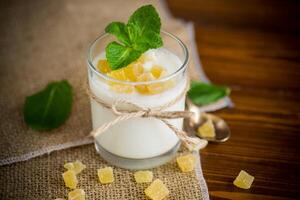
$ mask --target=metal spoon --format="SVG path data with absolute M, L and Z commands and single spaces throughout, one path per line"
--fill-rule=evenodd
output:
M 195 135 L 199 137 L 196 133 L 199 126 L 200 126 L 208 120 L 211 119 L 214 125 L 216 136 L 213 138 L 205 137 L 207 138 L 201 138 L 211 142 L 216 142 L 218 143 L 227 141 L 230 137 L 231 133 L 229 128 L 227 124 L 224 120 L 217 116 L 212 114 L 208 114 L 202 111 L 201 111 L 200 107 L 194 104 L 191 100 L 187 98 L 186 103 L 187 109 L 192 112 L 194 112 L 194 114 L 191 118 L 187 119 L 185 119 L 184 125 L 186 131 Z

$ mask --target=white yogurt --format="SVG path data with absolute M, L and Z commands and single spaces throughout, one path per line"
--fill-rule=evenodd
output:
M 112 153 L 122 157 L 139 159 L 155 157 L 167 152 L 173 148 L 177 144 L 179 140 L 175 133 L 168 128 L 164 123 L 157 119 L 151 118 L 133 118 L 119 123 L 111 127 L 102 134 L 95 138 L 97 141 L 103 148 Z M 98 77 L 91 77 L 90 75 L 89 80 L 90 87 L 94 94 L 105 101 L 110 103 L 119 98 L 121 98 L 134 103 L 140 106 L 147 107 L 155 107 L 160 106 L 169 102 L 176 98 L 185 88 L 186 82 L 187 81 L 185 77 L 179 79 L 174 87 L 161 93 L 153 95 L 143 95 L 136 92 L 129 94 L 125 94 L 117 93 L 110 89 L 108 85 Z M 145 53 L 145 56 L 152 58 L 144 64 L 144 69 L 149 70 L 154 65 L 159 65 L 164 67 L 168 74 L 173 73 L 180 68 L 182 62 L 177 56 L 166 49 L 160 48 L 161 49 L 150 50 Z M 103 124 L 117 118 L 110 110 L 104 108 L 92 99 L 91 100 L 91 107 L 93 128 L 95 129 Z M 185 97 L 182 97 L 180 100 L 166 110 L 173 111 L 183 111 L 185 107 Z M 168 121 L 178 129 L 182 129 L 183 121 L 182 119 L 173 119 Z M 95 67 L 99 59 L 102 59 L 106 56 L 104 52 L 93 60 L 93 64 Z

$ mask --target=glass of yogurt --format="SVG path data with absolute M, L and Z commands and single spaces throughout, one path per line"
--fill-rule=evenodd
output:
M 187 74 L 188 51 L 184 43 L 177 37 L 167 32 L 163 31 L 161 33 L 164 45 L 158 49 L 151 49 L 146 52 L 137 60 L 127 66 L 118 70 L 111 71 L 106 60 L 105 53 L 105 48 L 108 43 L 114 40 L 114 37 L 105 33 L 98 37 L 91 45 L 88 52 L 88 76 L 90 91 L 97 97 L 109 105 L 118 99 L 126 100 L 142 107 L 154 109 L 167 104 L 177 98 L 178 100 L 172 105 L 164 109 L 166 111 L 185 111 L 185 94 L 178 98 L 178 96 L 184 92 L 188 83 Z M 174 132 L 159 119 L 152 117 L 139 117 L 120 122 L 112 126 L 101 134 L 95 137 L 95 146 L 98 153 L 108 162 L 116 166 L 129 169 L 143 169 L 152 168 L 164 164 L 174 157 L 180 145 L 180 140 Z M 93 130 L 108 122 L 113 120 L 118 116 L 110 109 L 106 108 L 91 98 L 91 109 Z M 178 129 L 182 130 L 183 126 L 183 118 L 176 119 L 167 119 L 167 121 Z M 124 104 L 119 106 L 118 108 L 127 110 L 134 109 L 131 105 Z

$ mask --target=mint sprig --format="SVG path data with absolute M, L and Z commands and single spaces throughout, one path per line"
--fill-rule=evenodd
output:
M 63 81 L 53 82 L 49 83 L 44 89 L 30 96 L 26 97 L 25 103 L 23 111 L 24 119 L 27 125 L 29 125 L 33 129 L 40 131 L 47 131 L 58 127 L 64 123 L 70 114 L 72 105 L 73 97 L 72 86 L 65 80 L 61 80 Z
M 191 86 L 187 94 L 190 100 L 195 104 L 201 106 L 209 104 L 217 101 L 224 97 L 229 95 L 230 93 L 230 89 L 227 87 L 210 84 L 201 82 L 193 81 L 191 82 Z
M 161 47 L 163 43 L 160 33 L 161 23 L 160 18 L 155 8 L 151 5 L 147 5 L 141 7 L 134 12 L 130 17 L 127 24 L 120 22 L 113 22 L 108 25 L 105 29 L 106 32 L 114 35 L 118 40 L 118 42 L 114 41 L 108 44 L 106 48 L 106 57 L 111 68 L 115 70 L 125 66 L 136 60 L 147 50 Z

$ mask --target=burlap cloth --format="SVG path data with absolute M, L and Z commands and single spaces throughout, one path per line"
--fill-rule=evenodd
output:
M 133 11 L 141 5 L 149 3 L 154 4 L 160 13 L 164 29 L 173 33 L 182 39 L 188 46 L 193 54 L 195 47 L 189 35 L 190 26 L 169 16 L 164 7 L 164 2 L 152 1 L 125 0 L 91 1 L 67 0 L 29 0 L 25 1 L 0 1 L 0 23 L 1 27 L 0 40 L 0 112 L 0 165 L 7 165 L 0 168 L 0 199 L 51 199 L 55 197 L 65 197 L 67 190 L 63 185 L 61 177 L 62 165 L 65 161 L 81 160 L 89 167 L 80 177 L 80 187 L 86 190 L 89 199 L 143 199 L 143 185 L 136 185 L 132 180 L 132 173 L 126 170 L 115 169 L 117 178 L 115 184 L 104 186 L 99 185 L 96 180 L 95 169 L 106 164 L 96 153 L 93 146 L 89 145 L 92 141 L 84 138 L 91 130 L 90 105 L 82 84 L 86 77 L 86 53 L 88 44 L 102 32 L 107 23 L 114 20 L 125 21 Z M 63 126 L 56 130 L 48 132 L 37 132 L 28 128 L 23 121 L 22 110 L 25 97 L 41 89 L 50 81 L 68 79 L 74 88 L 75 92 L 75 98 L 71 116 Z M 198 165 L 198 172 L 187 174 L 180 173 L 173 162 L 154 170 L 155 176 L 164 180 L 171 191 L 170 199 L 208 199 L 206 186 L 202 175 L 200 163 Z M 198 61 L 191 54 L 190 69 L 192 78 L 207 79 L 199 67 Z M 83 145 L 79 147 L 57 152 L 52 151 Z M 31 159 L 31 158 L 51 152 L 51 154 Z M 226 105 L 221 103 L 218 107 Z

